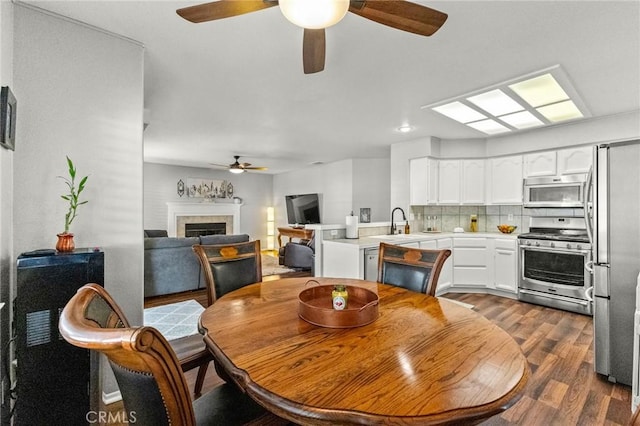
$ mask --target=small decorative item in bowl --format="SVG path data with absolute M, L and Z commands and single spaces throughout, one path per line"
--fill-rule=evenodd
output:
M 500 224 L 502 225 L 498 225 L 497 227 L 501 233 L 509 234 L 513 232 L 517 227 L 517 226 L 505 224 Z

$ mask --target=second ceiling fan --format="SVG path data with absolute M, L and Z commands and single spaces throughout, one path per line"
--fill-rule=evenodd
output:
M 279 5 L 286 18 L 304 29 L 303 42 L 303 66 L 305 74 L 315 73 L 324 70 L 326 45 L 325 40 L 325 28 L 339 22 L 347 11 L 376 22 L 390 27 L 424 36 L 429 36 L 436 32 L 445 22 L 448 15 L 428 7 L 402 0 L 245 0 L 219 0 L 219 1 L 182 8 L 177 10 L 178 15 L 191 22 L 198 23 L 241 15 Z M 320 9 L 308 9 L 313 6 Z

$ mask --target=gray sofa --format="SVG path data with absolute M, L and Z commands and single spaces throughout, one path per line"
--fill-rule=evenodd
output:
M 160 237 L 144 238 L 144 297 L 164 295 L 200 289 L 206 287 L 200 264 L 192 249 L 193 244 L 223 244 L 249 241 L 249 235 L 245 234 L 237 235 L 213 235 L 197 237 L 183 237 L 179 238 L 167 237 Z

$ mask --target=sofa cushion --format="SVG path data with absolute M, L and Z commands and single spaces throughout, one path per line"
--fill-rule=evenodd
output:
M 232 243 L 249 242 L 249 234 L 235 234 L 233 235 L 213 235 L 199 236 L 200 244 L 205 245 L 228 244 Z

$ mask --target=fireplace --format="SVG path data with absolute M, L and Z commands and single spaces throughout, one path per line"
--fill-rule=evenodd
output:
M 186 224 L 195 224 L 199 225 L 211 223 L 224 223 L 224 234 L 231 235 L 240 233 L 240 209 L 242 204 L 202 202 L 198 203 L 190 202 L 167 202 L 168 212 L 167 230 L 170 237 L 185 237 L 185 232 Z
M 207 223 L 186 223 L 185 226 L 185 232 L 184 230 L 185 237 L 194 237 L 208 235 L 226 235 L 226 222 L 209 222 Z

